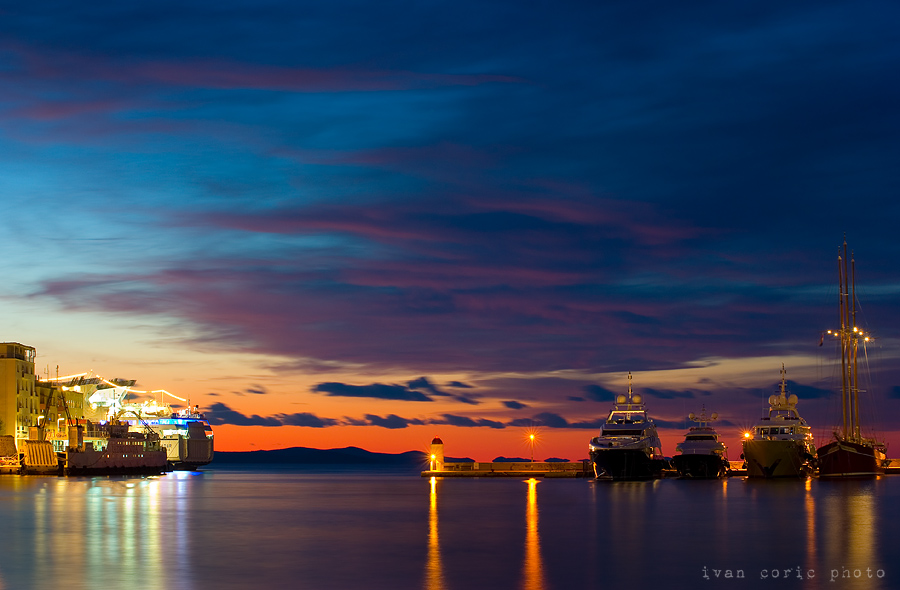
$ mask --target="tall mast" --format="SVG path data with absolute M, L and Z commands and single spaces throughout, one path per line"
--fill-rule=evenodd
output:
M 859 398 L 858 365 L 857 366 L 858 353 L 859 333 L 856 318 L 857 311 L 855 289 L 855 260 L 851 252 L 851 294 L 852 316 L 852 332 L 850 335 L 852 338 L 852 382 L 851 397 L 853 401 L 853 433 L 856 440 L 861 437 L 859 418 Z
M 846 436 L 848 429 L 848 414 L 847 410 L 848 400 L 847 349 L 847 326 L 845 310 L 845 266 L 844 261 L 839 252 L 838 260 L 839 280 L 840 320 L 842 376 L 841 405 L 842 407 L 842 436 Z M 845 255 L 846 253 L 846 239 L 844 243 Z

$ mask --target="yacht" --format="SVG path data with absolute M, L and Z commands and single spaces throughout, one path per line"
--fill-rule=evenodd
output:
M 692 426 L 686 434 L 684 441 L 676 446 L 676 455 L 671 459 L 680 476 L 690 478 L 716 478 L 725 476 L 729 467 L 729 463 L 726 456 L 727 448 L 725 444 L 719 440 L 717 431 L 710 424 L 719 417 L 715 412 L 708 416 L 704 406 L 699 416 L 692 413 L 688 417 L 698 425 Z
M 589 447 L 590 458 L 597 478 L 620 480 L 651 479 L 660 477 L 663 470 L 670 467 L 668 460 L 662 455 L 661 444 L 655 425 L 648 415 L 641 395 L 632 391 L 632 375 L 628 373 L 628 395 L 618 395 L 614 405 L 601 429 L 600 435 L 590 440 Z
M 752 430 L 744 433 L 743 444 L 743 456 L 749 477 L 773 478 L 782 477 L 805 477 L 814 473 L 816 468 L 815 447 L 811 428 L 799 414 L 796 408 L 798 401 L 797 395 L 787 393 L 786 388 L 786 372 L 783 365 L 781 373 L 782 378 L 779 393 L 769 397 L 769 406 L 768 415 L 762 417 Z

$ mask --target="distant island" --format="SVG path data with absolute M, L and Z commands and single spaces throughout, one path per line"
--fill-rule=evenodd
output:
M 297 447 L 283 449 L 234 452 L 215 451 L 213 464 L 297 464 L 320 465 L 376 465 L 399 466 L 422 466 L 428 462 L 427 453 L 420 451 L 409 451 L 397 454 L 371 452 L 361 448 L 351 447 L 336 449 L 321 449 Z M 446 457 L 445 462 L 475 462 L 470 458 L 452 458 Z

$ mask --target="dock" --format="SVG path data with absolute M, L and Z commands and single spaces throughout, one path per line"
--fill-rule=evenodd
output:
M 473 477 L 564 478 L 594 478 L 593 468 L 589 459 L 575 462 L 474 462 L 444 463 L 440 465 L 443 469 L 426 470 L 421 472 L 421 477 Z M 744 476 L 748 473 L 743 467 L 743 461 L 731 461 L 727 477 Z M 678 478 L 678 473 L 673 469 L 663 471 L 662 478 Z M 894 468 L 896 472 L 900 472 L 900 460 Z
M 594 477 L 593 469 L 589 460 L 573 462 L 476 462 L 442 463 L 440 470 L 426 470 L 421 473 L 422 477 L 508 477 L 531 478 L 575 478 Z

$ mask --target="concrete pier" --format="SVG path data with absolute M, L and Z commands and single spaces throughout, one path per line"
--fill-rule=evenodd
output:
M 443 469 L 422 471 L 422 477 L 520 477 L 565 478 L 594 477 L 594 472 L 589 460 L 574 462 L 484 462 L 442 463 Z

